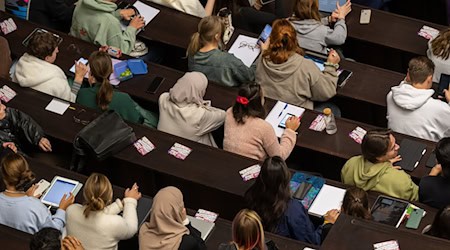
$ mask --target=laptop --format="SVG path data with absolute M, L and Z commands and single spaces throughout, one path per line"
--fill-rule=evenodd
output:
M 144 222 L 148 221 L 148 219 L 152 205 L 153 200 L 150 198 L 145 197 L 141 197 L 138 202 L 137 209 L 138 222 L 139 228 Z
M 345 4 L 346 2 L 346 0 L 319 0 L 319 11 L 325 13 L 331 13 L 337 8 L 335 3 L 339 1 L 339 3 L 341 6 Z
M 192 226 L 196 229 L 201 232 L 201 237 L 205 242 L 215 225 L 215 223 L 210 222 L 198 219 L 192 216 L 188 216 L 190 215 L 187 216 Z

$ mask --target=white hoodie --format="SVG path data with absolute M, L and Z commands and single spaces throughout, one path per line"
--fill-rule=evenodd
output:
M 16 67 L 13 77 L 13 81 L 17 82 L 23 87 L 30 87 L 34 89 L 45 93 L 71 102 L 75 102 L 76 96 L 75 94 L 71 92 L 71 87 L 69 86 L 67 78 L 63 71 L 57 66 L 46 61 L 25 53 L 18 61 Z
M 437 141 L 442 138 L 450 136 L 450 105 L 444 102 L 433 98 L 434 90 L 430 89 L 417 89 L 403 80 L 399 86 L 392 87 L 387 96 L 387 111 L 388 127 L 397 132 L 433 141 Z

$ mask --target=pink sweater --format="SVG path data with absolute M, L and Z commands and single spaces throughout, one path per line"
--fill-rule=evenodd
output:
M 268 157 L 279 156 L 285 160 L 291 153 L 295 145 L 297 136 L 293 130 L 289 129 L 285 129 L 280 144 L 274 130 L 270 124 L 263 119 L 252 117 L 247 117 L 244 124 L 238 124 L 234 118 L 232 112 L 232 107 L 227 110 L 224 128 L 224 139 L 223 146 L 225 150 L 239 154 L 262 161 Z

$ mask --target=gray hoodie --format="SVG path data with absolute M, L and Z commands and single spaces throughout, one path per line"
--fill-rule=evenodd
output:
M 387 111 L 388 127 L 397 132 L 433 141 L 437 141 L 444 137 L 450 136 L 450 108 L 449 104 L 433 98 L 434 90 L 430 89 L 418 89 L 408 83 L 403 81 L 399 86 L 392 87 L 387 96 Z
M 344 19 L 341 19 L 336 22 L 333 29 L 328 26 L 328 17 L 321 18 L 321 22 L 313 19 L 299 20 L 294 17 L 291 21 L 297 33 L 297 37 L 300 47 L 313 51 L 318 52 L 323 54 L 327 54 L 326 48 L 331 45 L 340 45 L 344 44 L 347 36 L 347 27 Z
M 280 64 L 276 64 L 267 59 L 259 58 L 256 71 L 256 82 L 262 85 L 265 95 L 268 97 L 313 110 L 313 101 L 326 101 L 330 98 L 336 95 L 337 81 L 337 73 L 335 67 L 326 66 L 322 73 L 312 60 L 306 59 L 302 56 L 298 54 L 294 54 L 285 62 Z

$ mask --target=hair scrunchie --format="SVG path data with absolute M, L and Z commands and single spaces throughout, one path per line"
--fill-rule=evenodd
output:
M 249 103 L 249 101 L 246 97 L 238 96 L 237 95 L 236 101 L 241 104 L 245 106 Z

